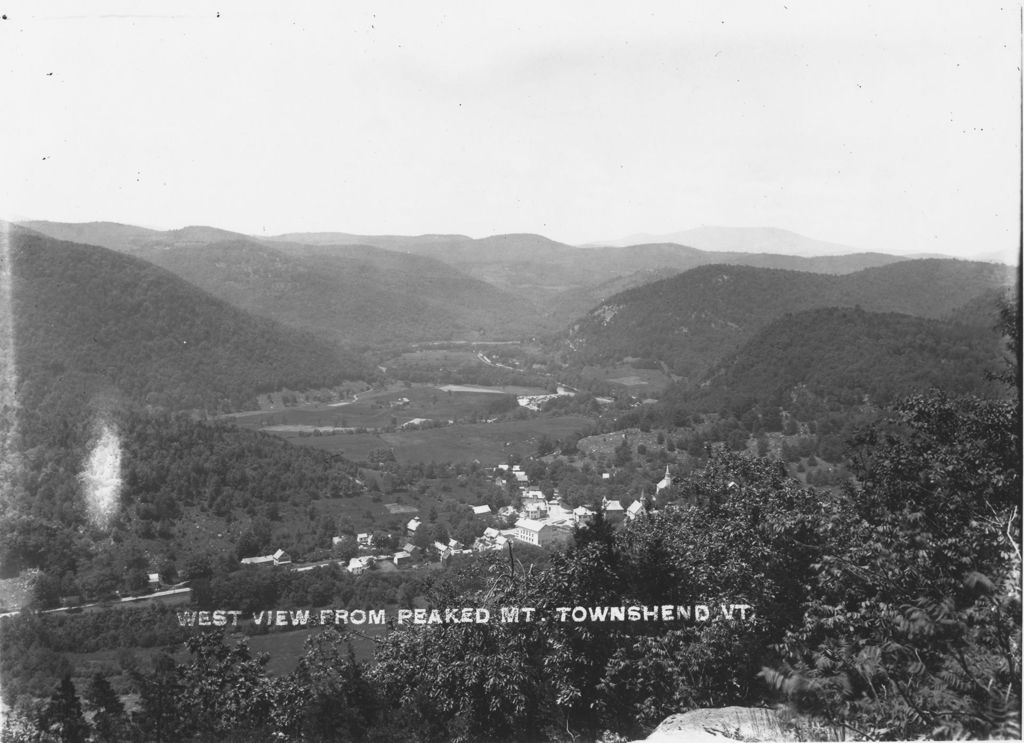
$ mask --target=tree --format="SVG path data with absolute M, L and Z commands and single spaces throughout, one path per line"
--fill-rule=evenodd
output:
M 209 578 L 213 575 L 213 571 L 210 556 L 203 554 L 195 554 L 188 557 L 185 563 L 182 577 L 186 580 L 193 580 Z
M 1021 473 L 1019 407 L 1013 402 L 949 396 L 933 391 L 903 400 L 888 419 L 869 428 L 855 440 L 854 472 L 861 484 L 846 486 L 845 514 L 834 521 L 833 540 L 819 558 L 804 621 L 779 644 L 786 662 L 764 670 L 765 678 L 800 710 L 855 731 L 883 730 L 894 738 L 1019 737 L 1021 692 L 1020 495 Z
M 364 741 L 377 716 L 378 701 L 373 687 L 366 678 L 362 666 L 356 662 L 352 649 L 343 634 L 332 628 L 309 636 L 306 641 L 304 654 L 294 675 L 294 680 L 303 691 L 300 716 L 303 741 Z
M 40 573 L 33 582 L 32 589 L 32 604 L 34 608 L 45 609 L 52 608 L 58 606 L 60 602 L 61 582 L 59 579 L 46 573 Z
M 180 689 L 178 678 L 178 670 L 173 658 L 168 652 L 164 651 L 153 658 L 152 672 L 130 671 L 129 674 L 140 696 L 140 709 L 133 714 L 133 721 L 141 732 L 144 739 L 156 743 L 169 743 L 182 739 L 185 725 L 181 718 L 182 712 L 179 706 L 178 696 Z
M 98 671 L 92 677 L 84 695 L 87 708 L 92 712 L 92 723 L 94 735 L 94 740 L 98 743 L 119 743 L 129 738 L 128 721 L 124 707 L 108 681 Z
M 260 739 L 269 737 L 273 726 L 273 709 L 275 694 L 272 683 L 262 671 L 267 659 L 266 655 L 252 657 L 244 640 L 230 645 L 224 641 L 223 632 L 218 630 L 191 635 L 186 642 L 192 658 L 188 664 L 166 671 L 173 679 L 171 711 L 175 713 L 180 732 L 206 739 Z
M 69 675 L 65 675 L 42 711 L 39 720 L 39 729 L 49 733 L 62 743 L 85 743 L 89 738 L 89 727 L 84 718 L 81 705 Z

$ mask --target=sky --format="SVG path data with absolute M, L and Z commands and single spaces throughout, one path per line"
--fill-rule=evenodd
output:
M 347 2 L 341 3 L 15 2 L 0 7 L 0 75 L 5 103 L 0 122 L 0 217 L 11 220 L 116 221 L 163 229 L 202 223 L 253 234 L 313 231 L 390 234 L 535 232 L 573 244 L 714 225 L 781 228 L 863 250 L 1015 258 L 1020 234 L 1021 6 L 995 2 L 544 2 Z

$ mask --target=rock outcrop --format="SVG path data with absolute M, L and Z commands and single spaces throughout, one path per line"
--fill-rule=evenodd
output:
M 771 709 L 731 706 L 726 708 L 700 709 L 673 715 L 667 718 L 641 743 L 723 743 L 728 740 L 751 741 L 787 741 L 836 739 L 826 730 L 805 730 L 793 724 L 776 710 Z

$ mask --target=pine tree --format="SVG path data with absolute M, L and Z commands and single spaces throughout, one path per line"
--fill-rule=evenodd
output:
M 86 743 L 89 738 L 89 727 L 84 718 L 81 705 L 69 675 L 65 675 L 40 715 L 39 726 L 42 731 L 49 733 L 62 743 Z
M 122 741 L 127 737 L 127 719 L 123 704 L 107 680 L 97 672 L 92 678 L 84 694 L 86 706 L 93 714 L 94 737 L 96 741 L 115 743 Z

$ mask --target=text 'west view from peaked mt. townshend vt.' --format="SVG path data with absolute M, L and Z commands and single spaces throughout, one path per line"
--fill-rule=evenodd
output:
M 1020 414 L 1016 269 L 1001 263 L 837 250 L 784 230 L 701 229 L 692 235 L 706 247 L 670 242 L 579 247 L 531 234 L 408 237 L 309 232 L 257 237 L 205 226 L 160 231 L 120 223 L 4 223 L 4 482 L 0 638 L 5 740 L 209 740 L 622 741 L 716 729 L 735 739 L 1010 737 L 1020 733 Z

